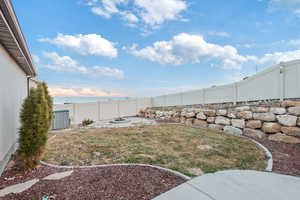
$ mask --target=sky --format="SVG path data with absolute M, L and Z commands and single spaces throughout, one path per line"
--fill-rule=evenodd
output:
M 48 1 L 34 0 L 25 1 L 12 0 L 16 12 L 38 72 L 37 79 L 48 83 L 52 95 L 57 96 L 131 97 L 154 96 L 197 89 L 230 83 L 252 75 L 282 61 L 300 59 L 300 0 L 232 0 L 228 1 L 216 0 L 205 1 L 199 0 L 55 0 Z

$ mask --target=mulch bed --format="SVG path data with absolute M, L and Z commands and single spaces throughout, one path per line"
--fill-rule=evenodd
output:
M 10 194 L 0 199 L 7 200 L 39 200 L 45 196 L 50 196 L 57 200 L 139 200 L 149 200 L 185 182 L 185 180 L 173 174 L 161 170 L 148 167 L 134 166 L 115 166 L 117 167 L 97 168 L 75 169 L 72 175 L 63 179 L 55 181 L 42 180 L 29 189 L 19 194 Z M 23 175 L 19 175 L 13 180 L 7 180 L 7 178 L 15 176 L 12 172 L 7 171 L 0 179 L 0 189 L 9 185 L 24 182 L 36 178 L 42 178 L 50 174 L 58 172 L 67 171 L 64 169 L 57 169 L 43 166 L 39 168 Z
M 272 154 L 273 158 L 273 172 L 283 174 L 296 176 L 300 176 L 300 144 L 290 144 L 281 142 L 277 142 L 268 140 L 258 140 L 258 141 L 270 150 Z

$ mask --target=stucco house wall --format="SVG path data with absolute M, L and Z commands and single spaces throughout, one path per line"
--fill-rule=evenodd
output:
M 21 107 L 30 87 L 35 85 L 34 82 L 30 81 L 30 78 L 36 76 L 35 68 L 19 23 L 10 0 L 0 0 L 0 176 L 3 171 L 12 153 L 17 149 L 18 134 L 18 130 L 20 127 L 20 119 L 19 119 Z
M 19 114 L 22 103 L 24 99 L 27 95 L 27 79 L 26 75 L 22 69 L 18 65 L 10 56 L 0 43 L 0 72 L 1 76 L 0 81 L 0 140 L 0 162 L 4 162 L 5 158 L 9 152 L 14 150 L 14 146 L 17 140 L 17 134 L 20 123 L 19 120 Z

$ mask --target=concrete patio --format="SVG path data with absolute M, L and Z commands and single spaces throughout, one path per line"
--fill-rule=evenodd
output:
M 296 200 L 300 198 L 300 178 L 296 177 L 277 174 L 273 173 L 252 171 L 247 170 L 243 171 L 237 170 L 230 170 L 215 173 L 213 174 L 208 174 L 195 178 L 190 181 L 179 186 L 155 198 L 154 200 L 182 200 L 186 199 L 191 200 Z

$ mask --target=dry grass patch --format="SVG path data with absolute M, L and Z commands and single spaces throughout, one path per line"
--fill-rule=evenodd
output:
M 146 126 L 130 128 L 102 129 L 78 130 L 67 132 L 55 133 L 56 137 L 52 138 L 48 143 L 44 159 L 47 162 L 60 165 L 74 165 L 78 166 L 85 165 L 94 165 L 118 163 L 140 163 L 157 165 L 179 171 L 187 175 L 194 176 L 189 169 L 200 169 L 205 173 L 228 169 L 242 169 L 263 170 L 266 165 L 264 153 L 251 141 L 231 135 L 229 135 L 208 129 L 202 129 L 178 125 L 160 125 L 158 126 Z

